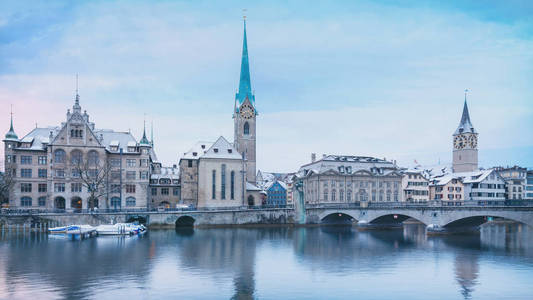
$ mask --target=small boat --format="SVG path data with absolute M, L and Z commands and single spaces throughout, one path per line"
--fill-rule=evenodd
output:
M 113 225 L 100 225 L 96 227 L 96 232 L 97 230 L 98 235 L 127 235 L 131 234 L 129 229 L 124 226 L 121 224 L 115 224 Z
M 70 239 L 82 239 L 87 238 L 93 236 L 96 232 L 95 228 L 89 225 L 67 225 L 69 226 L 64 226 L 49 228 L 48 230 L 50 234 L 54 234 L 63 235 Z
M 49 233 L 54 234 L 63 234 L 67 233 L 67 230 L 68 226 L 60 226 L 58 227 L 53 227 L 48 229 Z

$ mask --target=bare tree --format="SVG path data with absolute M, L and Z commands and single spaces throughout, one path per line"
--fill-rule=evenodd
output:
M 14 178 L 12 175 L 12 170 L 7 168 L 6 173 L 1 173 L 0 171 L 0 206 L 9 203 L 9 197 L 12 186 L 13 188 L 14 182 Z
M 89 208 L 92 212 L 100 198 L 108 194 L 107 181 L 108 175 L 111 169 L 110 164 L 106 161 L 101 161 L 96 157 L 89 156 L 87 160 L 79 159 L 73 160 L 74 170 L 82 185 L 86 187 L 90 195 L 88 200 Z

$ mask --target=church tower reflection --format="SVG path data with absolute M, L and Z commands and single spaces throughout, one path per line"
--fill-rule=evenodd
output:
M 458 253 L 455 259 L 454 263 L 455 277 L 461 289 L 461 293 L 465 299 L 471 299 L 474 288 L 478 283 L 477 279 L 479 274 L 479 260 L 478 256 L 474 254 L 464 253 Z

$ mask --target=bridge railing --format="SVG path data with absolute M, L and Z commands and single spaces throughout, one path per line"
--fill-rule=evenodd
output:
M 293 209 L 293 205 L 262 205 L 260 206 L 248 206 L 226 207 L 206 207 L 200 208 L 194 207 L 172 208 L 153 208 L 149 209 L 145 208 L 123 208 L 91 209 L 44 209 L 40 208 L 30 209 L 16 209 L 4 208 L 0 210 L 0 215 L 8 215 L 12 216 L 21 215 L 31 215 L 54 214 L 87 214 L 110 213 L 138 213 L 161 212 L 197 212 L 220 211 L 243 211 L 252 210 L 275 209 Z

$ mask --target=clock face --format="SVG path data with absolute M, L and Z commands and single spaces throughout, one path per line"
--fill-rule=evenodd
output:
M 250 119 L 252 118 L 254 114 L 253 109 L 250 105 L 246 104 L 245 104 L 241 107 L 240 114 L 241 116 L 246 119 Z
M 470 135 L 468 139 L 468 143 L 469 147 L 474 148 L 478 147 L 477 146 L 477 137 L 474 135 Z
M 463 149 L 466 145 L 466 140 L 464 136 L 463 135 L 459 135 L 454 138 L 454 145 L 455 149 Z

